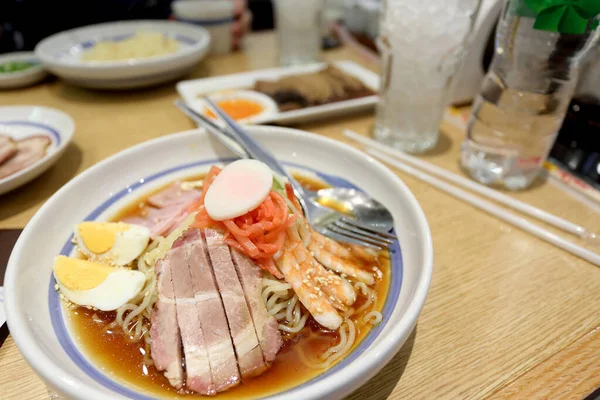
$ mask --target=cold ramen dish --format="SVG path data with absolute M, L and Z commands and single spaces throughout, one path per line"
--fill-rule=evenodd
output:
M 74 227 L 75 255 L 56 257 L 54 264 L 55 285 L 70 320 L 74 334 L 95 365 L 153 396 L 191 396 L 212 395 L 230 398 L 261 397 L 296 386 L 324 372 L 349 354 L 383 317 L 381 312 L 388 290 L 390 275 L 389 254 L 333 241 L 312 230 L 303 215 L 289 183 L 258 161 L 238 160 L 221 168 L 213 165 L 205 176 L 174 182 L 124 209 L 108 222 L 84 221 Z M 319 182 L 301 180 L 302 184 L 318 188 Z

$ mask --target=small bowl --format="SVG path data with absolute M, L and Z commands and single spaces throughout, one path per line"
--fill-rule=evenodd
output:
M 39 60 L 33 52 L 16 52 L 0 55 L 0 65 L 10 62 L 23 61 L 37 64 L 25 70 L 21 71 L 5 73 L 0 73 L 0 89 L 13 89 L 32 85 L 40 81 L 45 78 L 47 74 Z
M 258 114 L 245 118 L 236 121 L 236 123 L 249 125 L 256 124 L 262 124 L 274 117 L 279 112 L 276 102 L 270 97 L 260 92 L 249 90 L 229 90 L 211 94 L 208 96 L 213 102 L 217 103 L 226 100 L 247 100 L 257 102 L 263 106 L 263 111 Z M 196 99 L 187 104 L 198 113 L 205 115 L 208 110 L 208 104 L 202 98 Z

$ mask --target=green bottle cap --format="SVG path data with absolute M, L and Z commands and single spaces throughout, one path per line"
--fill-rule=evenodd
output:
M 534 29 L 567 34 L 583 34 L 598 27 L 599 22 L 597 18 L 600 13 L 600 0 L 516 0 L 512 6 L 515 14 L 525 17 L 535 18 Z

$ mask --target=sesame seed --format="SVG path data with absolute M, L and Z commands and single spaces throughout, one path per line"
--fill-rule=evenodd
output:
M 322 313 L 323 312 L 322 308 L 317 308 L 317 312 Z

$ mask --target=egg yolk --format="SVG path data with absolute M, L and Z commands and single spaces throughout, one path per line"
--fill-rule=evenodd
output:
M 101 254 L 111 249 L 115 242 L 117 233 L 126 231 L 130 228 L 127 224 L 121 223 L 97 222 L 89 221 L 91 222 L 83 222 L 79 224 L 78 229 L 79 234 L 87 249 L 94 253 Z
M 113 272 L 115 269 L 106 265 L 94 262 L 62 256 L 57 256 L 54 265 L 54 273 L 58 281 L 68 289 L 73 290 L 86 290 L 94 288 L 101 284 L 111 272 Z

